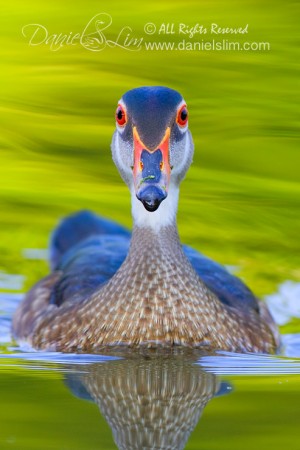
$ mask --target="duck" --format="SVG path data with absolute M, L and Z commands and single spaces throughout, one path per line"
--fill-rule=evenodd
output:
M 112 157 L 121 177 L 130 190 L 133 228 L 131 233 L 121 225 L 85 210 L 64 218 L 53 232 L 50 243 L 50 274 L 37 283 L 25 296 L 13 316 L 12 331 L 15 340 L 41 350 L 68 352 L 98 352 L 115 347 L 136 348 L 173 348 L 178 346 L 197 348 L 207 351 L 221 350 L 235 352 L 275 353 L 280 345 L 278 329 L 265 303 L 259 300 L 245 284 L 221 265 L 192 248 L 181 244 L 177 228 L 176 219 L 180 185 L 192 162 L 194 151 L 193 139 L 188 126 L 189 116 L 186 102 L 178 91 L 163 86 L 144 86 L 127 91 L 118 102 L 115 115 L 116 125 L 111 144 Z

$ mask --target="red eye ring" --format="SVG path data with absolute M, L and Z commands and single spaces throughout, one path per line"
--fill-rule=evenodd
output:
M 124 108 L 121 104 L 118 104 L 118 108 L 117 106 L 115 117 L 116 117 L 116 121 L 119 126 L 123 126 L 125 125 L 127 121 L 126 112 Z
M 185 104 L 181 106 L 181 107 L 178 111 L 177 116 L 177 120 L 176 120 L 179 126 L 180 125 L 182 127 L 186 126 L 186 125 L 188 121 L 188 111 L 186 106 Z

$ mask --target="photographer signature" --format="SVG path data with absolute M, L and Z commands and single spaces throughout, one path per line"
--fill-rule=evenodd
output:
M 85 27 L 82 33 L 75 33 L 71 32 L 67 34 L 49 34 L 47 28 L 40 24 L 33 23 L 23 26 L 22 31 L 23 36 L 29 39 L 29 46 L 38 46 L 44 44 L 49 46 L 51 51 L 57 51 L 66 46 L 74 46 L 79 44 L 86 49 L 90 51 L 97 52 L 101 51 L 108 47 L 112 48 L 117 47 L 130 51 L 137 51 L 141 49 L 143 38 L 134 37 L 132 28 L 128 26 L 122 28 L 114 40 L 108 38 L 104 32 L 112 25 L 112 17 L 106 13 L 99 13 L 92 18 Z

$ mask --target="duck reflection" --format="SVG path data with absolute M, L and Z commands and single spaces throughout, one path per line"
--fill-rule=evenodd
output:
M 131 355 L 121 359 L 85 366 L 83 372 L 78 374 L 68 374 L 66 380 L 67 385 L 76 396 L 92 400 L 96 403 L 112 430 L 115 441 L 119 449 L 183 449 L 191 433 L 198 422 L 204 408 L 210 399 L 220 392 L 221 385 L 215 375 L 205 372 L 195 364 L 196 359 L 195 355 L 181 354 L 174 355 L 151 354 L 143 355 Z

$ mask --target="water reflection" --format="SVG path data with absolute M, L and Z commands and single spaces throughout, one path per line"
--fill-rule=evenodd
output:
M 84 373 L 66 374 L 66 384 L 76 396 L 94 401 L 110 426 L 116 443 L 119 449 L 126 450 L 154 448 L 159 449 L 183 449 L 191 433 L 201 417 L 204 408 L 211 398 L 220 391 L 220 383 L 214 374 L 204 372 L 200 367 L 195 365 L 196 357 L 183 353 L 175 355 L 136 355 L 102 364 L 93 364 L 84 366 Z

